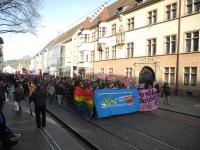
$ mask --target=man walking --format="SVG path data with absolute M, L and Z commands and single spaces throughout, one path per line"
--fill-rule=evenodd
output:
M 162 85 L 163 91 L 161 96 L 164 96 L 164 100 L 163 104 L 165 104 L 169 105 L 169 101 L 170 91 L 170 87 L 169 87 L 167 82 L 165 82 L 163 86 Z
M 43 86 L 39 84 L 38 84 L 36 89 L 33 94 L 33 100 L 35 105 L 35 109 L 36 119 L 37 128 L 40 128 L 42 124 L 42 127 L 45 127 L 46 125 L 46 92 L 44 86 Z M 42 117 L 42 122 L 41 119 L 41 115 Z

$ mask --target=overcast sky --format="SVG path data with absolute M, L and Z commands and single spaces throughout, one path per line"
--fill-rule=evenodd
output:
M 105 2 L 110 0 L 107 0 L 70 0 L 72 1 L 66 0 L 41 0 L 42 2 L 42 6 L 40 10 L 42 16 L 41 25 L 44 27 L 38 28 L 38 32 L 36 36 L 29 34 L 20 34 L 8 33 L 0 35 L 3 38 L 4 42 L 4 60 L 18 59 L 26 55 L 28 55 L 32 56 L 42 49 L 49 41 L 56 37 L 59 33 L 64 31 L 70 26 L 79 20 L 84 17 L 90 12 L 91 12 L 100 6 Z M 111 0 L 110 1 L 109 4 L 116 1 L 117 0 Z

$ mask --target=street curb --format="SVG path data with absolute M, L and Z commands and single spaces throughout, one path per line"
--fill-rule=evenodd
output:
M 85 136 L 83 136 L 77 132 L 76 131 L 75 129 L 74 129 L 70 126 L 65 123 L 65 121 L 61 120 L 56 114 L 52 112 L 47 108 L 47 110 L 46 108 L 47 112 L 57 119 L 59 122 L 60 120 L 60 124 L 61 123 L 70 130 L 76 135 L 79 137 L 85 142 L 92 147 L 92 149 L 96 150 L 100 150 L 100 149 L 97 145 L 92 142 L 88 140 L 86 140 L 88 139 L 83 137 Z
M 177 113 L 189 116 L 196 117 L 196 118 L 200 118 L 200 116 L 195 115 L 182 112 L 168 109 L 159 107 L 158 109 L 159 109 L 163 110 Z

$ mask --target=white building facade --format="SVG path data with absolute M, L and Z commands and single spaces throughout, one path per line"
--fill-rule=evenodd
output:
M 102 9 L 100 14 L 91 20 L 88 18 L 80 25 L 73 28 L 73 32 L 59 41 L 55 40 L 59 44 L 64 45 L 64 55 L 61 53 L 60 48 L 55 48 L 54 53 L 48 48 L 48 56 L 55 56 L 47 58 L 48 68 L 51 60 L 58 58 L 54 62 L 62 61 L 61 66 L 64 70 L 60 69 L 60 72 L 64 72 L 70 66 L 76 70 L 76 73 L 88 78 L 105 78 L 112 75 L 119 79 L 122 79 L 126 76 L 132 78 L 136 85 L 137 84 L 145 82 L 152 84 L 154 80 L 157 80 L 161 87 L 164 82 L 168 82 L 171 88 L 172 94 L 183 95 L 189 95 L 200 96 L 200 60 L 200 40 L 199 36 L 200 32 L 200 21 L 198 21 L 200 17 L 200 1 L 192 0 L 129 0 L 125 1 L 119 0 L 114 3 Z M 62 42 L 70 38 L 71 40 L 67 42 Z M 55 66 L 59 71 L 59 66 Z M 70 30 L 65 33 L 72 32 Z M 72 57 L 68 55 L 73 54 Z

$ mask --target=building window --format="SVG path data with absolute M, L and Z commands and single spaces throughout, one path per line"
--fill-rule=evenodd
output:
M 92 32 L 92 41 L 95 41 L 96 39 L 95 32 Z
M 93 62 L 95 59 L 94 60 L 95 56 L 95 51 L 91 51 L 91 61 Z
M 131 68 L 126 68 L 125 71 L 125 75 L 128 77 L 132 77 L 132 75 L 133 69 Z
M 112 59 L 116 59 L 116 46 L 113 46 L 112 49 Z
M 113 75 L 113 68 L 109 68 L 109 75 Z
M 88 43 L 89 41 L 89 34 L 84 34 L 83 37 L 84 35 L 83 43 Z
M 195 0 L 194 3 L 194 10 L 195 12 L 199 12 L 200 10 L 200 0 Z
M 84 62 L 84 52 L 81 52 L 81 56 L 80 59 L 81 57 L 81 62 Z
M 99 61 L 103 60 L 102 59 L 102 52 L 99 52 Z
M 90 68 L 90 77 L 94 77 L 94 69 L 92 68 Z
M 127 46 L 127 56 L 128 58 L 133 57 L 134 51 L 134 43 L 128 43 Z
M 89 60 L 89 57 L 87 53 L 86 58 L 86 62 L 90 61 Z
M 186 35 L 186 52 L 192 52 L 200 50 L 199 49 L 199 31 L 194 31 L 196 32 L 192 32 L 186 33 L 185 37 Z
M 177 4 L 175 3 L 167 6 L 166 7 L 166 20 L 168 20 L 176 18 L 177 12 Z
M 134 18 L 131 18 L 127 20 L 127 30 L 129 31 L 134 29 Z
M 192 14 L 193 10 L 195 12 L 199 12 L 200 10 L 200 0 L 187 0 L 187 4 L 186 5 L 187 9 L 187 13 L 190 14 Z
M 173 84 L 175 83 L 175 68 L 173 67 L 165 67 L 164 77 L 164 81 L 168 83 Z
M 109 47 L 107 47 L 105 51 L 105 60 L 108 60 L 109 58 Z
M 184 85 L 189 85 L 196 86 L 197 82 L 197 67 L 185 67 L 184 70 Z
M 100 27 L 99 30 L 99 37 L 105 37 L 106 35 L 106 27 Z
M 149 25 L 154 24 L 157 22 L 157 10 L 153 10 L 153 11 L 148 12 L 148 23 Z
M 116 33 L 116 24 L 113 24 L 112 27 L 112 35 L 115 35 Z
M 151 56 L 156 55 L 156 39 L 150 39 L 148 40 L 147 41 L 147 48 L 148 56 Z
M 103 73 L 104 75 L 104 68 L 102 68 L 100 70 L 102 75 Z
M 64 66 L 64 62 L 65 62 L 63 58 L 64 57 L 60 57 L 60 66 Z
M 174 54 L 176 51 L 176 35 L 171 35 L 173 36 L 169 36 L 165 37 L 165 53 L 168 54 Z

